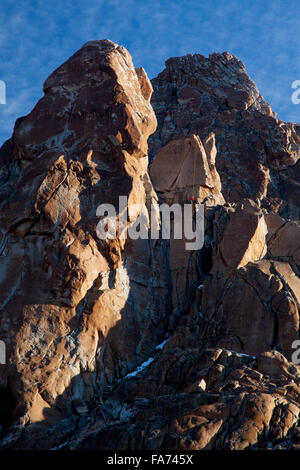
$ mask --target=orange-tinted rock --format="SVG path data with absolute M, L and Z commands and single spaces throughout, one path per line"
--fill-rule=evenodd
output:
M 267 226 L 265 222 L 263 214 L 259 207 L 252 201 L 247 200 L 240 204 L 234 212 L 229 213 L 229 219 L 227 223 L 221 240 L 218 247 L 218 253 L 214 262 L 213 271 L 232 269 L 237 269 L 246 265 L 251 262 L 257 261 L 263 258 L 267 251 L 266 237 L 267 233 Z
M 205 200 L 209 200 L 210 205 L 223 204 L 224 202 L 221 192 L 221 188 L 220 179 L 215 167 L 216 151 L 214 135 L 210 135 L 203 143 L 197 135 L 192 135 L 189 138 L 172 141 L 160 150 L 150 169 L 150 176 L 157 191 L 162 194 L 163 199 L 167 202 L 171 204 L 175 202 L 187 203 L 193 197 L 195 201 L 202 202 Z
M 136 203 L 142 207 L 156 197 L 147 173 L 147 138 L 156 128 L 156 119 L 149 101 L 153 89 L 144 71 L 135 72 L 129 52 L 109 41 L 94 41 L 86 44 L 46 80 L 44 87 L 45 95 L 30 113 L 16 126 L 10 151 L 10 176 L 2 186 L 1 237 L 1 339 L 6 341 L 9 361 L 0 379 L 2 387 L 8 386 L 18 403 L 16 414 L 28 414 L 30 421 L 40 421 L 53 413 L 53 403 L 64 415 L 73 400 L 92 398 L 96 391 L 100 393 L 104 385 L 125 374 L 148 355 L 163 338 L 168 324 L 165 298 L 168 292 L 164 251 L 159 241 L 120 239 L 105 241 L 98 239 L 96 209 L 102 203 L 112 203 L 118 212 L 119 195 L 128 197 L 128 211 Z M 126 223 L 131 226 L 139 212 L 128 216 Z

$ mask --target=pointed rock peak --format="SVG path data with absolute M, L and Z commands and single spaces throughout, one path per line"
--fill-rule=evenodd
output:
M 271 116 L 276 116 L 269 105 L 260 94 L 255 84 L 249 77 L 246 72 L 244 64 L 236 57 L 227 52 L 210 54 L 207 58 L 200 54 L 190 54 L 180 57 L 175 57 L 168 59 L 165 63 L 166 67 L 164 71 L 158 75 L 157 79 L 152 80 L 154 83 L 163 81 L 170 82 L 177 87 L 187 87 L 186 94 L 191 87 L 195 89 L 190 94 L 190 99 L 195 99 L 195 90 L 212 96 L 217 103 L 232 109 L 237 109 L 244 110 L 250 107 L 254 110 L 258 110 L 264 114 Z
M 117 44 L 110 40 L 106 39 L 102 40 L 99 40 L 89 41 L 84 44 L 81 49 L 88 47 L 95 47 L 101 50 L 107 51 L 115 49 L 118 47 L 118 44 Z

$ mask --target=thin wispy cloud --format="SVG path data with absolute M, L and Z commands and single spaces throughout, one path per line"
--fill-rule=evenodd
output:
M 167 58 L 197 52 L 207 56 L 214 51 L 221 52 L 226 50 L 239 57 L 245 64 L 250 77 L 255 81 L 260 91 L 282 120 L 300 122 L 300 107 L 291 103 L 291 83 L 300 78 L 300 15 L 298 2 L 294 0 L 287 2 L 280 0 L 254 0 L 250 2 L 243 0 L 205 0 L 200 2 L 196 0 L 155 0 L 143 2 L 136 0 L 66 0 L 62 2 L 58 0 L 38 1 L 21 0 L 17 3 L 11 0 L 2 0 L 0 14 L 0 79 L 7 83 L 7 105 L 0 105 L 0 144 L 11 135 L 14 123 L 19 116 L 27 114 L 42 95 L 42 85 L 47 76 L 88 40 L 108 38 L 126 47 L 132 55 L 135 66 L 143 66 L 151 78 L 157 75 L 164 67 L 164 62 Z

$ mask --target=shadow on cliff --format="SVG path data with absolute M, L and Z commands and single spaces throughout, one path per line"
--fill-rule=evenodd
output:
M 170 291 L 168 281 L 167 252 L 160 240 L 154 243 L 150 240 L 128 240 L 120 259 L 127 281 L 127 297 L 122 308 L 118 313 L 118 320 L 105 336 L 99 334 L 98 354 L 96 358 L 96 371 L 91 373 L 84 371 L 74 377 L 63 393 L 56 398 L 55 402 L 48 400 L 47 394 L 42 393 L 42 398 L 50 405 L 42 410 L 44 417 L 43 421 L 27 424 L 24 420 L 26 413 L 25 406 L 20 397 L 16 398 L 12 392 L 16 385 L 0 390 L 0 421 L 3 426 L 3 437 L 11 432 L 15 432 L 23 416 L 23 431 L 18 439 L 8 444 L 8 448 L 33 449 L 51 448 L 58 441 L 76 429 L 81 414 L 80 407 L 86 407 L 90 411 L 103 400 L 103 396 L 115 381 L 124 376 L 150 357 L 156 346 L 164 340 L 169 325 L 170 305 Z M 104 195 L 102 182 L 84 190 L 79 194 L 80 212 L 82 217 L 79 223 L 80 229 L 89 234 L 98 242 L 99 250 L 106 259 L 110 269 L 108 281 L 108 291 L 116 288 L 115 252 L 105 251 L 105 243 L 97 241 L 96 228 L 97 223 L 96 210 L 100 202 L 114 204 L 117 208 L 119 195 L 129 195 L 132 188 L 132 179 L 121 174 L 115 181 L 118 191 Z M 99 287 L 102 281 L 97 278 L 76 307 L 76 313 L 67 323 L 76 338 L 75 344 L 77 349 L 79 336 L 84 330 L 88 322 L 91 309 L 99 297 Z M 34 290 L 28 295 L 29 305 L 42 305 L 47 303 L 43 294 L 45 286 L 40 289 Z M 85 380 L 88 374 L 88 381 L 92 378 L 94 393 L 86 392 Z M 15 366 L 11 366 L 10 375 L 15 381 L 20 375 Z M 66 307 L 63 301 L 54 297 L 51 305 Z M 161 263 L 160 267 L 166 277 L 163 281 L 157 269 L 157 256 Z M 49 430 L 55 426 L 55 437 Z M 41 282 L 39 278 L 36 282 L 37 288 Z M 20 331 L 22 322 L 18 324 Z M 138 272 L 142 268 L 143 273 Z
M 104 256 L 110 269 L 106 291 L 116 290 L 116 296 L 120 295 L 117 284 L 116 268 L 118 264 L 123 267 L 127 292 L 124 304 L 118 312 L 118 319 L 105 335 L 101 330 L 101 314 L 108 314 L 99 310 L 98 327 L 99 338 L 95 360 L 96 364 L 96 372 L 88 372 L 84 370 L 74 377 L 64 392 L 53 401 L 45 392 L 40 393 L 42 397 L 50 406 L 43 409 L 44 420 L 25 426 L 24 443 L 22 438 L 19 445 L 32 447 L 32 432 L 36 434 L 37 444 L 41 449 L 45 444 L 40 442 L 38 433 L 45 432 L 57 423 L 66 420 L 67 425 L 73 430 L 77 420 L 74 416 L 79 416 L 77 408 L 85 407 L 92 410 L 96 402 L 100 404 L 105 394 L 109 393 L 109 387 L 117 380 L 123 377 L 152 356 L 155 349 L 165 338 L 170 326 L 171 306 L 171 281 L 167 243 L 162 240 L 135 240 L 127 239 L 123 251 L 117 252 L 116 247 L 111 247 L 97 238 L 96 227 L 99 220 L 96 215 L 98 204 L 112 204 L 115 208 L 119 208 L 119 195 L 129 197 L 133 189 L 133 179 L 126 173 L 123 155 L 117 155 L 113 174 L 101 170 L 102 178 L 96 184 L 90 185 L 88 177 L 85 186 L 78 195 L 80 219 L 76 226 L 71 228 L 85 233 L 87 237 L 92 237 L 97 244 L 99 252 Z M 75 347 L 70 357 L 77 353 L 80 335 L 84 335 L 95 305 L 106 290 L 101 290 L 101 271 L 99 275 L 76 306 L 75 313 L 67 323 L 70 333 L 75 340 Z M 57 297 L 51 292 L 51 286 L 30 273 L 27 282 L 32 283 L 32 288 L 27 292 L 26 305 L 50 305 L 69 309 L 64 298 Z M 21 389 L 17 400 L 11 390 L 16 388 L 9 385 L 6 390 L 0 391 L 0 417 L 7 428 L 11 422 L 15 423 L 22 415 L 23 406 Z M 43 311 L 36 309 L 36 319 L 32 319 L 31 329 L 36 329 L 35 321 Z M 16 367 L 12 366 L 10 375 L 16 380 L 19 375 Z M 57 262 L 58 270 L 63 263 L 64 252 Z M 88 381 L 93 384 L 93 395 L 87 385 Z M 67 293 L 68 285 L 63 283 L 63 294 Z M 178 318 L 172 321 L 172 330 L 176 325 Z M 60 312 L 54 311 L 53 322 Z M 33 267 L 38 257 L 30 260 Z M 25 317 L 19 321 L 19 330 Z M 209 260 L 202 259 L 205 266 Z M 52 445 L 48 442 L 46 448 Z

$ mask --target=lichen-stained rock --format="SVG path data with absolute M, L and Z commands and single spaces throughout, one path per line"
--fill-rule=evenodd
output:
M 1 340 L 6 341 L 8 362 L 1 374 L 1 388 L 7 388 L 17 402 L 14 416 L 26 416 L 26 420 L 58 419 L 53 406 L 62 414 L 70 410 L 72 400 L 90 399 L 96 391 L 101 394 L 102 386 L 124 375 L 144 359 L 163 338 L 169 321 L 166 314 L 168 294 L 165 255 L 161 241 L 122 239 L 120 233 L 112 240 L 100 240 L 96 232 L 97 222 L 96 211 L 99 204 L 110 203 L 116 208 L 116 217 L 120 216 L 118 196 L 127 196 L 127 210 L 140 203 L 140 207 L 124 218 L 128 227 L 133 224 L 139 212 L 156 197 L 147 173 L 147 138 L 156 128 L 156 119 L 149 101 L 152 93 L 152 86 L 143 70 L 135 72 L 129 52 L 110 41 L 94 41 L 86 44 L 46 80 L 44 87 L 45 94 L 29 115 L 17 122 L 12 139 L 1 150 L 2 185 L 1 189 L 1 233 L 0 284 Z
M 247 75 L 241 62 L 229 54 L 213 54 L 207 59 L 198 54 L 168 60 L 164 71 L 150 83 L 143 69 L 134 70 L 128 51 L 108 41 L 90 41 L 45 82 L 45 95 L 29 115 L 16 121 L 13 137 L 0 148 L 0 339 L 6 341 L 8 362 L 0 377 L 0 418 L 5 430 L 0 435 L 0 448 L 11 449 L 187 450 L 298 449 L 300 440 L 300 395 L 299 334 L 300 291 L 299 172 L 299 126 L 278 120 Z M 187 202 L 194 218 L 204 206 L 204 243 L 202 249 L 186 250 L 186 237 L 174 238 L 176 213 L 171 224 L 171 240 L 123 239 L 121 234 L 133 228 L 139 214 L 143 215 L 139 229 L 149 233 L 149 209 L 153 203 L 155 227 L 162 229 L 158 203 L 166 203 L 167 210 L 176 202 L 181 210 Z M 98 239 L 96 209 L 102 202 L 118 206 L 118 195 L 128 196 L 127 204 L 112 219 L 117 222 L 128 208 L 125 226 L 109 241 Z M 150 139 L 152 163 L 148 174 L 147 140 L 157 123 L 150 104 L 153 84 L 154 94 L 152 101 L 158 120 L 158 130 Z
M 255 85 L 249 78 L 241 61 L 227 52 L 221 54 L 215 53 L 206 58 L 199 54 L 167 59 L 165 68 L 152 82 L 154 93 L 151 101 L 158 120 L 157 130 L 149 140 L 149 148 L 151 160 L 156 158 L 162 148 L 179 139 L 185 139 L 197 134 L 203 141 L 212 131 L 215 135 L 217 153 L 216 168 L 221 178 L 222 194 L 227 202 L 236 202 L 243 198 L 260 199 L 263 205 L 286 215 L 299 219 L 300 203 L 299 175 L 300 137 L 299 126 L 278 120 L 268 104 L 260 94 Z
M 234 450 L 275 448 L 276 442 L 283 442 L 286 437 L 286 448 L 291 448 L 295 426 L 299 417 L 300 378 L 299 369 L 283 358 L 280 354 L 266 353 L 256 358 L 219 348 L 203 349 L 175 348 L 169 339 L 163 349 L 152 363 L 137 376 L 124 378 L 110 390 L 110 395 L 105 403 L 86 418 L 83 425 L 75 432 L 64 431 L 64 437 L 57 440 L 54 434 L 44 433 L 42 442 L 50 446 L 61 444 L 63 449 L 135 450 L 141 449 L 166 451 L 171 450 Z M 25 438 L 18 443 L 25 449 L 29 443 Z M 204 381 L 206 385 L 205 391 L 201 385 Z
M 207 59 L 199 54 L 168 59 L 164 70 L 152 82 L 154 90 L 152 102 L 158 121 L 157 131 L 149 138 L 149 149 L 152 163 L 150 169 L 154 185 L 163 200 L 174 200 L 174 194 L 187 200 L 194 190 L 196 197 L 206 205 L 206 215 L 210 205 L 212 210 L 206 220 L 204 249 L 198 255 L 200 294 L 198 309 L 202 315 L 200 339 L 207 345 L 213 344 L 255 354 L 276 346 L 290 358 L 293 340 L 299 338 L 299 306 L 298 293 L 300 238 L 299 231 L 300 195 L 298 182 L 300 149 L 299 126 L 279 121 L 246 73 L 244 65 L 231 54 L 211 54 Z M 186 286 L 184 279 L 195 278 L 190 258 L 183 259 L 183 250 L 177 245 L 170 260 L 181 260 L 181 275 L 178 286 Z M 212 134 L 214 145 L 213 155 L 205 149 L 204 143 Z M 195 190 L 193 183 L 193 155 L 198 155 Z M 208 174 L 206 161 L 214 163 L 213 173 L 218 178 L 212 178 L 212 173 Z M 200 140 L 203 149 L 195 152 L 196 144 Z M 282 263 L 278 266 L 285 277 L 276 270 L 276 261 Z M 264 284 L 264 290 L 259 285 L 258 278 Z M 226 203 L 220 201 L 217 190 Z M 265 259 L 272 263 L 266 268 Z M 185 184 L 187 189 L 185 193 L 182 189 Z M 179 268 L 173 272 L 178 276 Z

